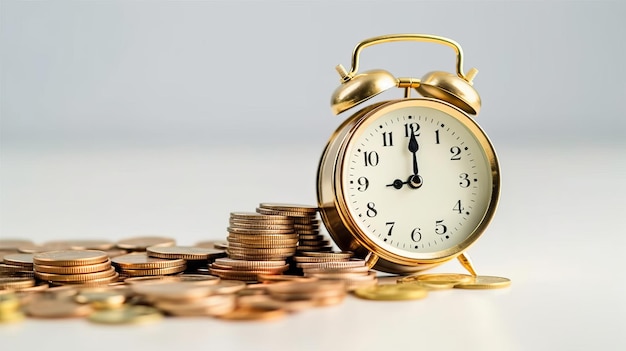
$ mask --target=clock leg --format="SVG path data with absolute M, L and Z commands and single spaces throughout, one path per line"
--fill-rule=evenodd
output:
M 462 266 L 474 277 L 478 276 L 477 275 L 476 271 L 475 271 L 472 263 L 467 253 L 461 253 L 457 258 Z
M 366 264 L 370 269 L 374 267 L 378 261 L 379 257 L 373 253 L 371 251 L 365 258 Z

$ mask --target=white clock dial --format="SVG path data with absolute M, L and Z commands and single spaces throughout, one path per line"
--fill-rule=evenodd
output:
M 345 204 L 356 225 L 373 243 L 394 254 L 415 259 L 436 259 L 444 251 L 457 251 L 476 239 L 471 237 L 483 221 L 490 207 L 493 183 L 489 158 L 483 149 L 487 139 L 479 140 L 467 126 L 467 121 L 462 122 L 457 118 L 470 119 L 459 113 L 450 113 L 451 108 L 435 108 L 427 106 L 408 105 L 404 107 L 387 109 L 373 115 L 359 123 L 347 146 L 340 174 Z

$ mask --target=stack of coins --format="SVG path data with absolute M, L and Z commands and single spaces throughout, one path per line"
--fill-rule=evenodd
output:
M 112 263 L 116 268 L 121 276 L 125 278 L 132 277 L 155 276 L 160 276 L 176 274 L 183 272 L 187 268 L 185 260 L 180 258 L 174 259 L 167 259 L 150 257 L 144 252 L 137 252 L 118 256 L 111 259 Z
M 21 277 L 34 277 L 33 270 L 33 254 L 17 253 L 12 253 L 4 255 L 4 256 L 0 265 L 0 275 L 4 276 Z
M 34 271 L 35 277 L 40 280 L 49 282 L 52 285 L 81 284 L 88 284 L 93 285 L 106 284 L 117 281 L 119 275 L 112 266 L 108 256 L 105 252 L 96 250 L 63 250 L 38 253 L 33 255 Z
M 237 260 L 229 258 L 217 258 L 210 268 L 211 273 L 224 279 L 229 279 L 254 282 L 259 280 L 259 275 L 274 275 L 281 274 L 287 270 L 290 266 L 283 260 L 255 261 L 241 260 Z
M 314 206 L 278 203 L 260 203 L 256 211 L 262 214 L 284 216 L 291 218 L 294 222 L 294 230 L 298 235 L 299 241 L 297 249 L 298 252 L 312 252 L 332 251 L 332 246 L 329 240 L 324 238 L 320 233 L 320 221 L 317 215 L 318 208 Z
M 219 249 L 188 246 L 153 246 L 147 248 L 147 255 L 150 257 L 166 259 L 181 259 L 185 260 L 187 268 L 186 273 L 196 273 L 199 268 L 205 268 L 217 258 L 223 257 L 227 256 L 225 250 Z
M 304 276 L 315 278 L 322 280 L 340 280 L 344 282 L 348 291 L 352 291 L 359 288 L 377 284 L 377 277 L 376 272 L 370 270 L 366 264 L 365 260 L 353 258 L 353 252 L 302 252 L 298 256 L 294 257 L 297 267 L 302 269 Z

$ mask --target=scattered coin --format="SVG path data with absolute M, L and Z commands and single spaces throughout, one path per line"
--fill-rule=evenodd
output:
M 270 307 L 240 307 L 230 312 L 220 315 L 219 318 L 227 320 L 247 321 L 270 320 L 278 319 L 283 317 L 286 315 L 286 311 L 282 308 Z
M 488 276 L 479 276 L 474 277 L 474 280 L 457 284 L 453 287 L 463 289 L 494 289 L 507 287 L 511 285 L 510 279 L 504 277 Z
M 23 307 L 26 313 L 26 314 L 32 317 L 43 318 L 64 318 L 83 317 L 89 315 L 92 311 L 92 306 L 80 304 L 68 299 L 50 299 L 41 298 L 33 300 Z
M 471 275 L 464 274 L 450 273 L 434 273 L 432 274 L 424 274 L 412 275 L 400 278 L 398 281 L 400 283 L 419 281 L 429 282 L 432 284 L 442 283 L 443 284 L 453 284 L 453 286 L 461 283 L 470 282 L 474 279 Z
M 89 321 L 102 324 L 140 324 L 159 321 L 163 317 L 161 313 L 158 309 L 151 307 L 137 305 L 139 306 L 128 306 L 117 309 L 103 310 L 94 312 L 89 315 Z
M 428 290 L 417 285 L 409 284 L 390 284 L 388 285 L 376 285 L 357 289 L 353 291 L 354 295 L 363 299 L 376 300 L 409 300 L 420 299 L 426 297 Z

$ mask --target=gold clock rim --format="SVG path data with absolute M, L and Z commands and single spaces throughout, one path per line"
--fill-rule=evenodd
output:
M 389 264 L 413 267 L 436 264 L 450 260 L 467 250 L 483 233 L 493 218 L 499 201 L 500 189 L 500 170 L 495 150 L 487 135 L 477 123 L 468 115 L 453 105 L 440 100 L 429 98 L 414 98 L 386 101 L 360 110 L 346 120 L 336 131 L 331 138 L 323 154 L 318 171 L 318 202 L 321 209 L 322 218 L 327 226 L 330 234 L 340 248 L 352 250 L 366 254 L 370 252 L 378 256 L 380 266 L 385 267 L 389 270 Z M 374 121 L 370 118 L 374 115 L 384 113 L 408 106 L 428 107 L 440 110 L 454 118 L 472 133 L 483 150 L 489 164 L 492 181 L 490 201 L 488 207 L 476 228 L 467 238 L 460 243 L 447 249 L 426 254 L 419 258 L 407 257 L 388 251 L 377 244 L 366 235 L 359 227 L 354 218 L 350 216 L 341 179 L 341 175 L 348 145 L 355 136 L 355 131 Z M 328 205 L 329 199 L 325 199 L 330 193 L 332 197 L 332 205 Z M 335 147 L 334 156 L 328 153 Z M 330 181 L 323 180 L 330 175 Z M 339 222 L 332 219 L 339 216 Z

